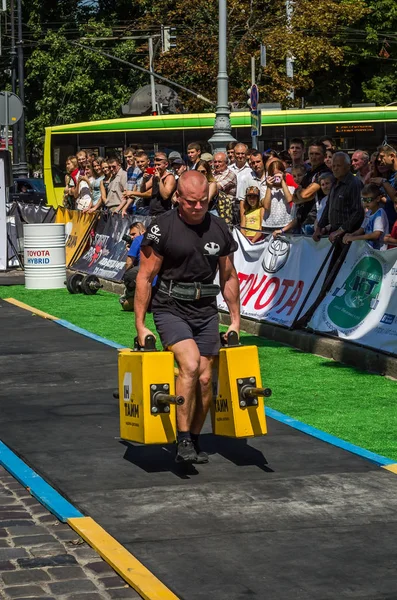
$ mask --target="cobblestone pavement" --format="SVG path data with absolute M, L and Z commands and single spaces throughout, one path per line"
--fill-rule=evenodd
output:
M 140 599 L 141 597 L 116 574 L 114 570 L 67 525 L 60 522 L 29 494 L 30 493 L 0 466 L 0 600 L 89 600 Z

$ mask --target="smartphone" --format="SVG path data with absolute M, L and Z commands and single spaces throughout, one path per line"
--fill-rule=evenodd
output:
M 151 174 L 149 175 L 154 175 L 156 171 L 155 167 L 149 167 L 146 169 L 146 173 Z

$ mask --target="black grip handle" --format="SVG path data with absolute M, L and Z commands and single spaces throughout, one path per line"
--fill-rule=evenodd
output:
M 252 387 L 247 385 L 242 388 L 241 392 L 242 396 L 246 399 L 250 398 L 254 398 L 258 396 L 270 397 L 272 394 L 272 390 L 269 388 L 258 388 Z
M 160 392 L 158 392 L 154 394 L 153 398 L 156 404 L 166 405 L 173 404 L 180 405 L 184 404 L 185 400 L 186 399 L 182 396 L 178 395 L 171 395 Z
M 151 352 L 156 351 L 156 341 L 154 336 L 152 335 L 147 335 L 145 338 L 145 343 L 143 347 L 139 343 L 138 336 L 134 338 L 134 350 L 137 351 L 146 351 Z
M 225 339 L 224 334 L 220 333 L 221 346 L 224 347 L 235 347 L 240 345 L 238 332 L 234 331 L 230 331 L 227 335 L 227 339 Z

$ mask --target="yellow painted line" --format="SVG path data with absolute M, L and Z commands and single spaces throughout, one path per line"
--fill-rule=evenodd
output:
M 123 546 L 118 542 L 90 517 L 68 518 L 68 524 L 128 583 L 146 600 L 178 600 L 178 597 L 170 590 L 158 579 L 137 559 Z
M 29 311 L 38 316 L 40 316 L 46 319 L 52 320 L 56 320 L 59 318 L 57 317 L 49 314 L 45 312 L 31 306 L 13 298 L 6 298 L 5 301 L 21 308 Z
M 396 474 L 397 474 L 397 463 L 394 464 L 392 464 L 381 467 L 387 470 Z

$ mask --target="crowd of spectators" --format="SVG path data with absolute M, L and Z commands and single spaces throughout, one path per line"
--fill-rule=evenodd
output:
M 67 158 L 64 197 L 64 205 L 69 208 L 90 212 L 101 210 L 127 215 L 142 215 L 154 217 L 175 207 L 175 193 L 178 179 L 184 171 L 194 169 L 203 173 L 209 184 L 209 210 L 225 220 L 229 225 L 238 227 L 251 243 L 256 243 L 268 235 L 299 234 L 309 236 L 318 241 L 321 236 L 328 235 L 331 242 L 350 243 L 363 238 L 376 249 L 385 249 L 391 244 L 397 244 L 397 148 L 385 143 L 372 155 L 360 148 L 350 155 L 337 149 L 334 140 L 325 137 L 312 141 L 306 148 L 302 139 L 292 138 L 287 149 L 279 153 L 271 149 L 262 153 L 240 142 L 234 142 L 228 145 L 226 152 L 203 153 L 199 143 L 189 143 L 185 157 L 175 150 L 169 153 L 156 152 L 152 158 L 142 149 L 130 146 L 124 153 L 124 168 L 116 155 L 105 159 L 83 150 Z

